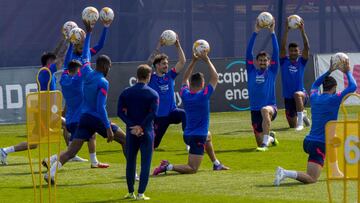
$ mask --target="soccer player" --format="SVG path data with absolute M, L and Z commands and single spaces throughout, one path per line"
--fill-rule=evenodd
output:
M 255 25 L 255 30 L 252 35 L 247 48 L 246 63 L 248 78 L 248 84 L 252 124 L 257 144 L 257 151 L 267 151 L 270 144 L 277 146 L 278 142 L 275 137 L 275 133 L 270 131 L 271 122 L 276 118 L 277 110 L 275 92 L 275 85 L 279 62 L 279 48 L 275 33 L 275 21 L 269 28 L 271 34 L 273 50 L 271 60 L 267 53 L 263 51 L 259 52 L 256 57 L 255 67 L 253 57 L 253 48 L 256 37 L 261 28 L 259 26 L 257 22 Z
M 82 43 L 74 45 L 70 42 L 69 45 L 66 56 L 65 61 L 77 60 L 83 63 L 84 64 L 88 60 L 83 58 L 83 48 L 84 44 Z M 90 157 L 91 162 L 91 166 L 93 167 L 97 166 L 101 168 L 106 168 L 110 165 L 104 163 L 100 163 L 97 159 L 96 152 L 96 135 L 94 135 L 88 142 L 88 146 Z M 110 25 L 111 25 L 112 21 L 103 21 L 102 24 L 103 22 L 104 27 L 100 38 L 98 42 L 98 44 L 91 48 L 90 49 L 91 56 L 95 55 L 103 48 L 108 30 Z M 75 156 L 72 160 L 83 162 L 88 160 L 82 158 L 78 156 Z M 70 145 L 68 144 L 70 143 L 66 142 L 67 146 Z M 70 139 L 74 136 L 72 136 L 68 139 Z
M 175 171 L 179 173 L 186 174 L 196 173 L 203 159 L 204 149 L 207 147 L 212 147 L 211 136 L 209 133 L 210 105 L 210 98 L 218 82 L 218 75 L 216 69 L 205 52 L 198 56 L 194 54 L 191 62 L 183 77 L 182 84 L 182 88 L 180 93 L 186 114 L 186 126 L 183 138 L 186 144 L 190 146 L 188 161 L 188 163 L 184 165 L 175 165 L 171 164 L 166 160 L 162 161 L 159 167 L 155 168 L 153 175 L 157 175 L 167 171 Z M 192 74 L 195 65 L 198 59 L 199 56 L 208 66 L 210 74 L 210 79 L 209 83 L 205 88 L 205 82 L 204 75 L 201 73 Z M 227 170 L 230 168 L 223 166 L 221 170 Z M 189 84 L 189 78 L 190 80 L 190 87 Z
M 89 140 L 93 135 L 96 132 L 105 138 L 110 142 L 114 139 L 119 143 L 124 143 L 124 139 L 123 134 L 119 128 L 119 127 L 109 121 L 106 109 L 106 101 L 109 84 L 105 77 L 106 77 L 111 67 L 111 61 L 109 57 L 105 55 L 101 55 L 97 58 L 95 71 L 90 67 L 90 41 L 91 35 L 90 31 L 93 29 L 87 26 L 87 32 L 84 44 L 84 49 L 86 57 L 83 57 L 87 60 L 81 69 L 81 73 L 84 78 L 84 85 L 83 89 L 84 95 L 82 107 L 82 114 L 81 114 L 78 127 L 71 143 L 66 151 L 62 152 L 58 160 L 52 164 L 50 169 L 51 181 L 53 184 L 55 181 L 55 177 L 56 167 L 61 168 L 67 161 L 75 156 L 81 148 L 84 142 Z M 43 177 L 46 181 L 50 181 L 47 174 Z
M 149 200 L 150 198 L 144 195 L 148 182 L 153 150 L 153 140 L 154 136 L 153 131 L 153 121 L 158 110 L 159 100 L 159 96 L 157 92 L 151 88 L 147 86 L 150 80 L 152 71 L 151 67 L 146 64 L 142 64 L 137 69 L 137 83 L 133 86 L 124 90 L 119 97 L 118 106 L 118 115 L 126 124 L 126 153 L 127 157 L 126 170 L 126 175 L 128 190 L 128 194 L 124 197 L 128 199 Z M 134 188 L 137 154 L 140 148 L 141 154 L 141 167 L 140 180 L 137 197 L 134 193 Z
M 323 166 L 325 157 L 325 126 L 328 121 L 333 120 L 337 120 L 339 107 L 344 96 L 355 91 L 357 87 L 356 83 L 350 71 L 349 61 L 347 59 L 346 69 L 345 67 L 342 71 L 346 76 L 349 82 L 348 86 L 343 92 L 336 93 L 337 81 L 329 74 L 336 69 L 331 62 L 329 71 L 320 76 L 312 85 L 310 99 L 312 119 L 313 122 L 310 133 L 305 138 L 303 144 L 304 151 L 309 154 L 306 173 L 302 172 L 287 170 L 280 167 L 277 168 L 274 183 L 277 187 L 284 179 L 289 178 L 294 179 L 307 184 L 317 182 Z M 343 176 L 342 172 L 340 171 L 336 160 L 330 163 L 330 166 L 337 176 Z M 323 89 L 323 93 L 319 93 L 319 88 L 322 83 Z
M 285 30 L 284 35 L 281 42 L 280 53 L 280 60 L 282 79 L 282 94 L 283 94 L 286 112 L 286 117 L 289 124 L 290 128 L 295 128 L 296 131 L 300 131 L 304 129 L 303 124 L 304 122 L 306 126 L 310 126 L 310 122 L 306 115 L 304 111 L 304 106 L 308 98 L 304 85 L 303 80 L 304 76 L 304 72 L 309 56 L 309 42 L 305 30 L 303 20 L 300 24 L 299 28 L 301 32 L 304 47 L 301 53 L 298 44 L 294 43 L 290 43 L 288 46 L 288 57 L 286 54 L 286 46 L 288 35 L 289 29 L 288 25 L 288 21 L 286 21 L 285 26 Z
M 56 90 L 56 79 L 55 74 L 59 66 L 60 67 L 61 67 L 64 61 L 64 56 L 66 48 L 65 49 L 64 43 L 64 39 L 61 39 L 58 44 L 53 53 L 51 52 L 47 52 L 42 55 L 41 60 L 42 67 L 45 67 L 49 69 L 51 73 L 51 79 L 49 87 L 49 90 L 52 91 Z M 8 164 L 7 159 L 8 154 L 21 151 L 24 151 L 28 149 L 28 145 L 27 142 L 22 142 L 16 145 L 3 148 L 0 148 L 0 164 L 2 165 L 6 165 Z M 44 91 L 48 90 L 48 85 L 50 77 L 49 73 L 44 70 L 39 73 L 39 74 L 38 78 L 40 86 L 40 91 Z M 33 149 L 37 148 L 37 145 L 29 145 L 30 149 Z
M 176 107 L 175 100 L 175 95 L 174 91 L 175 79 L 182 70 L 186 62 L 185 56 L 180 43 L 179 39 L 177 38 L 175 45 L 178 55 L 178 61 L 175 66 L 175 67 L 168 71 L 168 55 L 159 52 L 160 47 L 164 45 L 160 39 L 155 50 L 151 56 L 149 57 L 148 64 L 152 64 L 156 71 L 152 74 L 151 79 L 148 85 L 156 91 L 159 95 L 160 100 L 159 105 L 159 110 L 154 122 L 154 128 L 155 134 L 154 147 L 155 149 L 159 147 L 161 140 L 170 124 L 179 124 L 181 121 L 183 129 L 185 128 L 185 114 L 184 110 Z

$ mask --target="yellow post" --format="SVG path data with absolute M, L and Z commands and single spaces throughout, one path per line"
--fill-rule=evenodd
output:
M 38 150 L 39 190 L 39 202 L 43 202 L 43 193 L 42 186 L 43 188 L 42 173 L 42 155 L 41 146 L 46 143 L 47 147 L 46 157 L 48 158 L 48 165 L 50 168 L 51 144 L 57 145 L 57 154 L 59 157 L 60 151 L 60 142 L 62 122 L 61 117 L 62 95 L 60 91 L 50 91 L 50 84 L 52 77 L 50 70 L 44 66 L 38 72 L 37 76 L 38 92 L 27 94 L 26 99 L 27 132 L 28 153 L 31 173 L 32 173 L 32 177 L 34 196 L 34 201 L 37 202 L 37 184 L 30 148 L 31 145 L 38 145 Z M 41 91 L 40 84 L 38 79 L 41 71 L 47 71 L 49 78 L 46 91 Z M 48 196 L 49 202 L 56 202 L 56 183 L 52 191 L 51 185 L 51 181 L 48 182 Z M 48 177 L 50 177 L 50 170 L 48 170 Z

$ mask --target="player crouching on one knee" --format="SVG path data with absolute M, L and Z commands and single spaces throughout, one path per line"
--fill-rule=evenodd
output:
M 256 55 L 255 67 L 254 63 L 253 50 L 255 40 L 261 28 L 259 26 L 257 22 L 255 26 L 255 30 L 252 35 L 247 48 L 246 65 L 248 76 L 248 83 L 252 124 L 257 144 L 257 151 L 267 151 L 270 144 L 277 145 L 278 143 L 275 137 L 275 133 L 270 131 L 271 122 L 276 118 L 277 112 L 275 92 L 275 84 L 278 71 L 279 61 L 279 49 L 277 40 L 274 29 L 275 27 L 275 21 L 269 29 L 271 34 L 273 49 L 272 57 L 270 58 L 267 53 L 262 51 Z
M 215 68 L 206 53 L 205 51 L 199 56 L 194 55 L 190 64 L 184 75 L 182 83 L 182 88 L 180 93 L 186 114 L 186 126 L 183 138 L 186 144 L 190 146 L 188 161 L 188 163 L 183 165 L 174 165 L 165 160 L 162 161 L 159 167 L 154 170 L 153 175 L 157 175 L 164 172 L 172 170 L 184 174 L 189 174 L 196 173 L 203 159 L 204 150 L 206 149 L 210 157 L 215 156 L 211 140 L 211 136 L 208 131 L 209 127 L 210 112 L 210 98 L 218 82 L 218 75 Z M 195 64 L 199 57 L 208 65 L 210 76 L 209 84 L 205 87 L 204 75 L 200 72 L 192 74 Z M 228 170 L 229 168 L 221 164 L 222 170 Z M 190 80 L 190 87 L 189 84 L 189 78 Z
M 277 168 L 274 183 L 277 186 L 286 178 L 294 179 L 307 184 L 317 182 L 323 166 L 325 157 L 325 126 L 328 121 L 337 120 L 339 107 L 343 98 L 348 94 L 355 91 L 357 87 L 354 79 L 350 71 L 349 61 L 347 60 L 345 68 L 341 70 L 347 77 L 349 84 L 347 88 L 342 92 L 336 93 L 337 81 L 332 77 L 328 75 L 336 69 L 332 64 L 332 60 L 329 71 L 320 76 L 313 84 L 311 90 L 310 100 L 313 125 L 311 126 L 311 130 L 304 140 L 303 145 L 304 151 L 309 154 L 306 172 L 301 172 L 289 170 L 286 170 L 280 167 Z M 330 156 L 330 167 L 334 177 L 342 177 L 343 175 L 338 166 L 336 155 L 336 151 L 332 150 L 327 152 L 335 156 Z M 323 93 L 318 92 L 321 84 L 323 85 Z

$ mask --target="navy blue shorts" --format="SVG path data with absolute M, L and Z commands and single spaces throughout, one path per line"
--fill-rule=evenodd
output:
M 258 111 L 253 111 L 252 109 L 251 114 L 251 118 L 253 130 L 255 134 L 259 134 L 259 133 L 263 132 L 262 126 L 262 122 L 263 120 L 262 115 L 260 110 Z M 277 108 L 274 106 L 272 106 L 274 111 L 274 114 L 272 116 L 271 121 L 275 120 L 275 119 L 277 115 Z
M 92 137 L 94 133 L 98 133 L 100 135 L 105 138 L 107 138 L 107 135 L 106 128 L 102 121 L 98 118 L 89 114 L 82 114 L 80 119 L 78 128 L 73 138 L 74 139 L 78 139 L 87 140 L 87 141 Z M 120 128 L 116 125 L 111 123 L 111 128 L 114 133 Z
M 205 145 L 207 138 L 207 136 L 195 136 L 192 135 L 188 136 L 183 136 L 184 142 L 191 147 L 190 148 L 189 154 L 199 155 L 203 155 L 204 153 Z
M 305 139 L 303 143 L 303 148 L 306 153 L 309 154 L 308 161 L 309 162 L 317 163 L 318 164 L 322 166 L 324 165 L 325 155 L 325 143 L 320 142 L 316 141 L 312 141 L 308 140 Z
M 77 123 L 74 123 L 66 124 L 66 129 L 71 135 L 69 140 L 72 141 L 73 139 L 79 124 L 80 123 L 75 122 Z
M 294 98 L 284 98 L 285 109 L 286 117 L 288 118 L 292 118 L 296 116 L 297 116 L 296 103 Z M 305 96 L 304 105 L 306 105 L 308 101 L 309 97 L 307 93 L 308 92 L 304 92 Z

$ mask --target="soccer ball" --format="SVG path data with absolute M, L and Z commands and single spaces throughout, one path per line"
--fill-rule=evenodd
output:
M 95 25 L 95 24 L 99 18 L 99 14 L 97 9 L 94 7 L 87 7 L 83 10 L 82 15 L 83 22 L 84 20 L 85 22 L 90 24 L 91 25 Z
M 335 54 L 331 57 L 333 66 L 336 68 L 341 70 L 345 68 L 346 60 L 350 59 L 349 58 L 345 53 L 339 52 Z
M 68 39 L 70 34 L 70 32 L 73 28 L 77 28 L 78 27 L 76 23 L 72 21 L 68 21 L 63 25 L 62 32 L 66 39 Z
M 302 18 L 300 16 L 296 15 L 292 15 L 288 17 L 288 27 L 292 29 L 296 29 L 299 28 L 300 22 L 301 24 Z
M 100 12 L 100 19 L 104 24 L 108 24 L 112 22 L 114 18 L 114 13 L 112 9 L 108 7 L 104 7 Z
M 81 44 L 85 38 L 85 33 L 82 29 L 77 27 L 78 28 L 75 28 L 71 30 L 69 35 L 70 39 L 70 42 L 75 45 Z
M 207 54 L 210 50 L 210 47 L 208 42 L 202 39 L 198 39 L 200 40 L 195 41 L 193 45 L 193 53 L 194 51 L 195 55 L 199 55 L 203 53 L 203 52 L 207 52 Z
M 174 44 L 175 44 L 176 40 L 176 33 L 174 31 L 170 30 L 165 30 L 161 35 L 160 37 L 163 42 L 166 46 L 170 46 Z
M 268 12 L 262 12 L 262 14 L 261 12 L 257 18 L 257 22 L 259 27 L 264 28 L 269 27 L 274 23 L 274 19 L 272 15 Z

